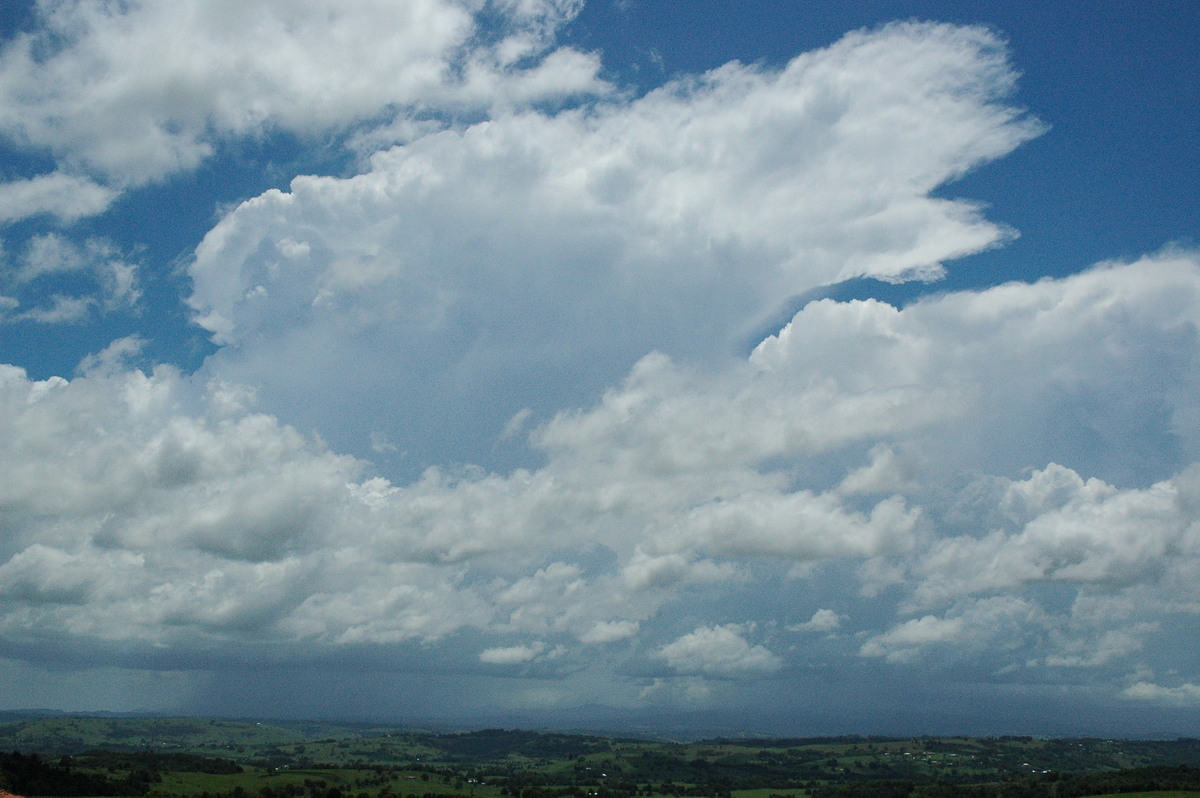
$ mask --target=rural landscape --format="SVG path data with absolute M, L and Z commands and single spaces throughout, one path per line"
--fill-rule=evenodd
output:
M 0 725 L 0 789 L 20 796 L 144 796 L 148 798 L 732 798 L 950 798 L 954 796 L 1001 798 L 1133 795 L 1178 798 L 1200 796 L 1200 739 L 1158 740 L 847 736 L 797 739 L 752 738 L 676 741 L 514 730 L 429 731 L 360 724 L 131 717 L 20 716 L 9 712 Z

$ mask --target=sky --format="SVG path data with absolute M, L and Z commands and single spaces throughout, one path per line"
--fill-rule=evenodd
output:
M 577 0 L 9 0 L 0 18 L 0 707 L 684 733 L 1174 735 L 1200 733 L 1200 54 L 1200 7 L 1191 1 L 1026 3 Z

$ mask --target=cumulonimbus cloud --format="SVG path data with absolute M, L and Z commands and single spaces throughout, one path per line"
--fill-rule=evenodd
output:
M 410 141 L 377 153 L 360 176 L 300 178 L 228 212 L 194 253 L 190 306 L 221 349 L 197 375 L 122 366 L 135 341 L 105 350 L 72 379 L 35 380 L 14 366 L 0 372 L 0 631 L 6 646 L 31 660 L 62 648 L 196 653 L 236 644 L 249 660 L 265 651 L 411 650 L 424 657 L 454 645 L 478 668 L 531 665 L 550 658 L 577 673 L 622 672 L 629 682 L 654 669 L 694 680 L 760 679 L 796 666 L 803 654 L 783 644 L 785 633 L 852 661 L 1023 669 L 1026 675 L 1103 668 L 1124 689 L 1132 672 L 1154 671 L 1155 614 L 1200 615 L 1187 589 L 1200 573 L 1195 508 L 1200 379 L 1194 351 L 1200 314 L 1200 256 L 1180 248 L 1066 277 L 928 297 L 900 309 L 879 301 L 809 303 L 745 357 L 736 348 L 792 295 L 849 276 L 933 279 L 945 260 L 997 244 L 1012 233 L 968 202 L 931 197 L 935 188 L 1034 136 L 1040 127 L 1005 102 L 1015 76 L 995 35 L 979 28 L 902 24 L 859 33 L 778 69 L 732 65 L 649 93 L 552 113 L 506 105 L 481 124 L 418 126 Z M 760 585 L 791 586 L 829 567 L 857 577 L 841 596 L 812 592 L 790 621 L 769 627 L 754 603 Z M 499 75 L 575 6 L 509 3 L 534 38 L 487 45 Z M 202 156 L 207 138 L 185 124 L 152 163 L 158 174 Z M 469 24 L 457 4 L 418 4 L 450 27 L 429 42 L 434 64 Z M 127 168 L 81 138 L 45 144 L 99 171 Z M 99 47 L 108 22 L 100 13 L 53 65 L 72 76 L 72 48 Z M 291 119 L 286 90 L 262 118 Z M 679 605 L 696 616 L 682 628 L 663 619 Z M 6 50 L 7 70 L 20 67 L 23 43 Z M 145 14 L 202 13 L 147 4 Z M 1142 686 L 1128 697 L 1167 696 Z
M 541 420 L 564 407 L 586 405 L 651 350 L 686 359 L 725 360 L 792 295 L 857 274 L 895 280 L 937 277 L 942 261 L 995 245 L 1012 234 L 969 202 L 931 197 L 935 188 L 1040 133 L 1041 126 L 1005 102 L 1014 78 L 998 39 L 984 29 L 901 24 L 855 35 L 775 69 L 732 64 L 699 77 L 674 82 L 639 99 L 601 102 L 559 113 L 513 112 L 468 127 L 438 130 L 372 156 L 370 170 L 351 178 L 305 177 L 240 205 L 205 237 L 190 268 L 196 319 L 223 348 L 208 366 L 224 378 L 258 384 L 264 407 L 304 426 L 319 426 L 338 448 L 366 454 L 369 437 L 357 420 L 365 414 L 417 469 L 446 459 L 481 463 L 511 419 L 528 408 Z M 341 417 L 340 385 L 358 385 L 354 419 Z

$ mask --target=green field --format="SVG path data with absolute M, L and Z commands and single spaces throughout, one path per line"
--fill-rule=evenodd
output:
M 368 725 L 276 723 L 178 718 L 53 718 L 27 718 L 0 724 L 0 753 L 0 780 L 0 785 L 31 798 L 96 795 L 142 798 L 828 798 L 886 795 L 913 796 L 1083 796 L 1171 787 L 1194 792 L 1143 792 L 1160 796 L 1200 795 L 1200 741 L 997 738 L 915 738 L 845 737 L 805 739 L 723 739 L 685 743 L 506 730 L 442 733 Z

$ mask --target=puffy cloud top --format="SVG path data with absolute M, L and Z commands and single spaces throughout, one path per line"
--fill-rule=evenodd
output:
M 339 447 L 364 453 L 366 437 L 356 420 L 330 418 L 342 404 L 329 392 L 356 383 L 362 398 L 355 414 L 374 418 L 378 432 L 421 466 L 433 464 L 431 449 L 477 463 L 509 420 L 526 408 L 543 417 L 563 407 L 588 403 L 649 351 L 712 361 L 726 358 L 790 296 L 856 274 L 895 280 L 937 277 L 943 260 L 991 246 L 1010 235 L 968 203 L 930 197 L 936 187 L 1039 133 L 1040 126 L 1003 102 L 1014 79 L 999 42 L 984 29 L 901 24 L 857 34 L 775 70 L 734 64 L 666 86 L 638 99 L 603 102 L 552 115 L 531 111 L 499 115 L 479 124 L 433 132 L 373 156 L 370 171 L 352 178 L 303 177 L 241 205 L 206 236 L 190 269 L 197 319 L 224 348 L 212 366 L 227 377 L 260 385 L 264 406 L 307 426 L 319 424 L 311 409 L 322 408 L 321 427 Z M 402 425 L 374 396 L 406 404 Z M 303 374 L 277 366 L 304 357 Z
M 151 181 L 200 164 L 223 138 L 282 130 L 307 135 L 423 110 L 508 106 L 605 90 L 595 57 L 553 45 L 554 30 L 578 12 L 580 3 L 549 0 L 486 3 L 481 0 L 306 0 L 282 4 L 261 0 L 230 2 L 142 0 L 130 3 L 70 0 L 37 5 L 39 28 L 13 38 L 0 53 L 0 132 L 33 150 L 50 152 L 68 171 L 0 186 L 25 207 L 10 209 L 10 215 L 50 212 L 69 218 L 99 211 L 115 193 L 85 180 L 92 175 L 115 187 Z M 495 11 L 496 28 L 481 30 L 476 16 L 486 4 Z

